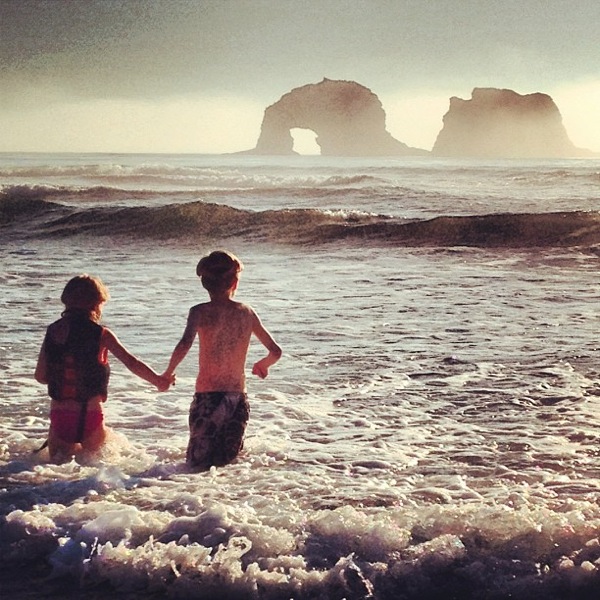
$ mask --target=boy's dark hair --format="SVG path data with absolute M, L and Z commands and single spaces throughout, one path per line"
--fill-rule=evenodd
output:
M 226 251 L 215 251 L 200 260 L 197 266 L 196 273 L 201 279 L 203 287 L 210 293 L 225 292 L 231 289 L 234 285 L 243 269 L 243 263 L 233 254 Z

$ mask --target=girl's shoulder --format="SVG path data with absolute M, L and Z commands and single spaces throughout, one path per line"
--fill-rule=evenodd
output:
M 47 328 L 47 335 L 57 342 L 64 342 L 68 334 L 69 328 L 67 320 L 63 316 L 61 318 L 51 323 Z

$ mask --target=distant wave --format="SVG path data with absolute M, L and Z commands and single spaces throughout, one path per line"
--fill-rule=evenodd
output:
M 27 185 L 12 185 L 0 187 L 0 197 L 5 202 L 17 202 L 21 199 L 55 199 L 63 203 L 119 203 L 134 200 L 150 201 L 154 199 L 164 197 L 164 192 L 157 190 L 140 188 L 136 189 L 126 189 L 103 185 L 83 186 L 65 185 Z M 179 196 L 189 198 L 189 191 L 171 191 L 168 196 L 175 198 Z
M 136 188 L 207 189 L 258 189 L 307 188 L 376 185 L 384 182 L 381 177 L 371 174 L 333 175 L 315 170 L 308 174 L 305 170 L 288 168 L 280 172 L 267 171 L 256 167 L 250 169 L 239 166 L 233 167 L 182 166 L 162 164 L 153 164 L 129 166 L 108 163 L 104 164 L 72 165 L 8 166 L 0 167 L 0 181 L 61 181 L 79 182 L 91 186 L 95 185 L 128 189 Z
M 192 178 L 200 182 L 263 182 L 271 177 L 277 185 L 284 179 L 290 178 L 298 181 L 326 183 L 340 185 L 393 178 L 397 175 L 429 175 L 436 170 L 442 170 L 449 175 L 471 173 L 476 174 L 501 172 L 521 177 L 547 178 L 553 180 L 568 178 L 587 178 L 597 181 L 600 177 L 596 162 L 585 161 L 579 164 L 586 168 L 578 170 L 549 166 L 547 160 L 528 169 L 526 163 L 507 160 L 494 162 L 473 160 L 469 163 L 455 164 L 444 160 L 426 164 L 401 162 L 396 164 L 354 165 L 354 174 L 330 175 L 325 172 L 319 173 L 319 167 L 312 167 L 312 175 L 307 175 L 306 167 L 287 164 L 281 167 L 278 176 L 276 166 L 262 167 L 253 163 L 230 165 L 181 165 L 164 162 L 125 164 L 117 161 L 79 164 L 0 165 L 0 180 L 69 178 L 112 179 L 125 181 L 130 178 L 135 179 L 146 177 L 150 178 L 179 179 Z
M 585 212 L 515 213 L 462 216 L 441 216 L 430 219 L 408 220 L 353 211 L 337 211 L 313 209 L 283 209 L 259 211 L 242 210 L 225 205 L 200 201 L 151 207 L 95 206 L 91 207 L 71 206 L 48 200 L 54 196 L 51 190 L 27 188 L 0 194 L 0 225 L 5 235 L 56 236 L 90 235 L 99 236 L 120 236 L 173 239 L 203 236 L 209 238 L 243 237 L 282 243 L 324 243 L 341 240 L 356 241 L 362 244 L 388 243 L 399 246 L 465 246 L 495 248 L 565 247 L 600 244 L 600 213 L 596 211 Z
M 397 187 L 376 187 L 374 178 L 364 176 L 348 177 L 305 177 L 300 179 L 286 178 L 276 182 L 273 178 L 262 178 L 254 175 L 250 181 L 239 178 L 234 181 L 218 180 L 218 185 L 208 185 L 198 187 L 174 186 L 162 189 L 148 182 L 128 180 L 131 187 L 110 186 L 106 180 L 100 185 L 50 185 L 46 184 L 0 185 L 0 194 L 4 197 L 22 197 L 55 198 L 64 203 L 116 203 L 123 204 L 138 200 L 163 205 L 165 197 L 186 201 L 193 197 L 207 199 L 211 198 L 218 199 L 236 194 L 240 197 L 247 195 L 251 197 L 304 198 L 309 196 L 316 199 L 322 198 L 339 197 L 352 193 L 358 193 L 372 195 L 386 193 L 402 193 L 419 194 L 415 190 Z M 124 184 L 124 180 L 115 183 Z

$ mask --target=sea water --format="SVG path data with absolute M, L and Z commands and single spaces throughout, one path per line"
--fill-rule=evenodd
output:
M 97 598 L 332 598 L 595 598 L 600 581 L 598 276 L 600 249 L 600 161 L 463 161 L 422 158 L 352 159 L 293 157 L 0 154 L 0 254 L 2 258 L 0 340 L 0 580 L 9 593 L 62 597 L 81 589 Z M 61 314 L 60 293 L 70 277 L 85 272 L 101 277 L 112 293 L 102 318 L 129 350 L 161 372 L 183 330 L 189 307 L 207 299 L 194 270 L 199 257 L 218 247 L 234 251 L 246 265 L 236 298 L 253 306 L 285 352 L 266 380 L 248 377 L 251 412 L 243 454 L 231 465 L 196 474 L 186 467 L 187 419 L 197 367 L 196 348 L 179 367 L 176 386 L 161 395 L 113 359 L 109 398 L 105 408 L 110 440 L 99 455 L 61 465 L 49 464 L 47 452 L 34 453 L 47 436 L 49 402 L 45 390 L 32 377 L 45 328 Z M 249 365 L 265 353 L 256 341 L 250 349 Z

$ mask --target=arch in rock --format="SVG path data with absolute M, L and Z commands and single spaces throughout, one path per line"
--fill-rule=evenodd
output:
M 412 148 L 393 138 L 385 126 L 386 116 L 378 97 L 367 88 L 354 82 L 325 79 L 319 83 L 307 85 L 294 89 L 283 96 L 279 101 L 265 109 L 260 135 L 256 147 L 249 153 L 271 155 L 288 155 L 295 154 L 293 147 L 294 141 L 290 131 L 295 128 L 313 130 L 317 135 L 316 141 L 323 155 L 336 156 L 374 156 L 420 154 L 427 152 Z
M 290 133 L 293 139 L 293 149 L 295 153 L 307 155 L 321 155 L 321 150 L 316 141 L 317 134 L 311 129 L 291 128 Z

